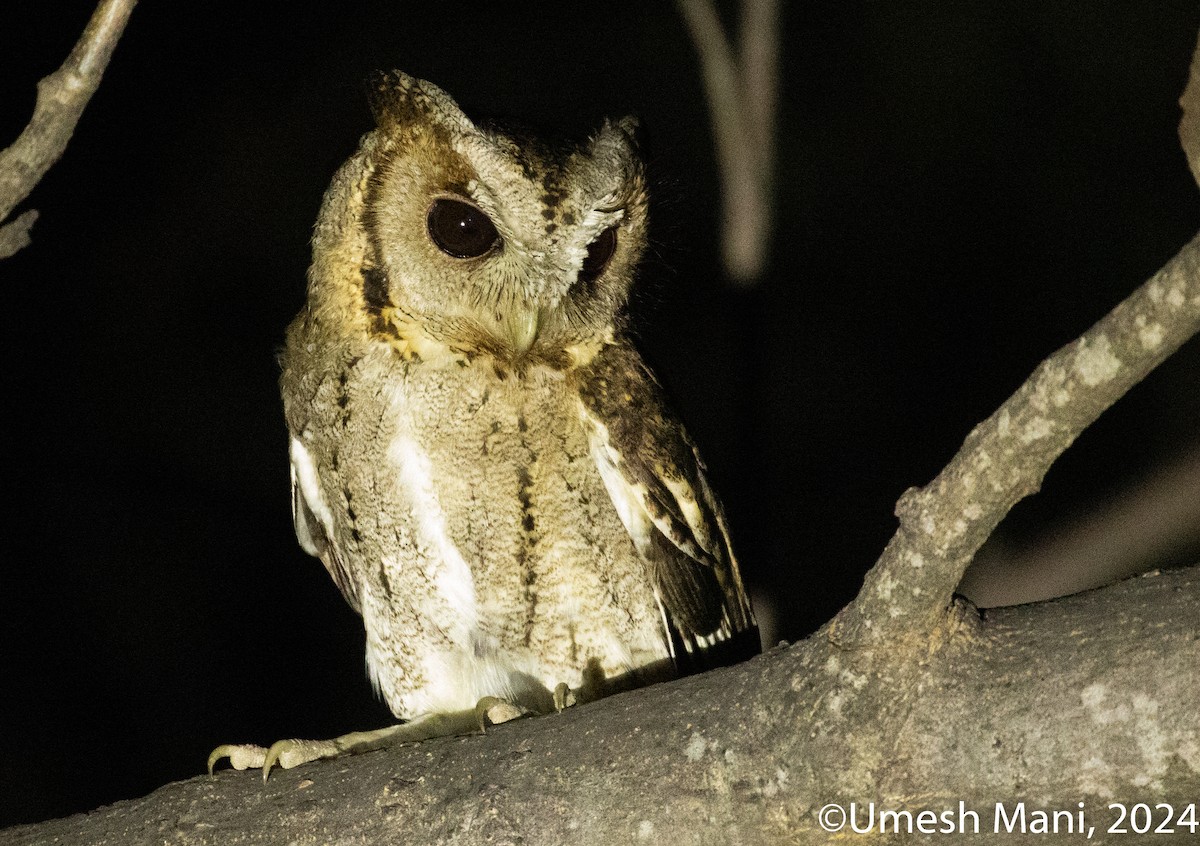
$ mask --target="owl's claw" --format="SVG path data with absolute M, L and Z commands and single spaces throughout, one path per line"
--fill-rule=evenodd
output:
M 207 761 L 207 772 L 212 776 L 217 763 L 227 758 L 232 768 L 238 770 L 261 768 L 264 782 L 276 765 L 284 769 L 290 769 L 304 763 L 406 743 L 418 742 L 436 737 L 485 732 L 488 727 L 542 711 L 545 705 L 532 709 L 497 696 L 486 696 L 478 700 L 475 708 L 457 712 L 430 714 L 405 723 L 370 731 L 352 733 L 328 740 L 285 739 L 277 741 L 268 748 L 251 744 L 223 744 L 212 750 Z M 585 674 L 584 685 L 577 691 L 560 682 L 553 691 L 553 706 L 559 713 L 579 701 L 589 701 L 589 686 L 596 683 Z
M 285 769 L 289 769 L 303 763 L 327 757 L 332 757 L 345 751 L 339 743 L 340 739 L 325 741 L 312 741 L 289 739 L 277 741 L 269 748 L 248 744 L 224 744 L 214 749 L 208 758 L 207 767 L 209 775 L 213 775 L 215 765 L 227 757 L 232 768 L 238 770 L 262 768 L 264 782 L 276 764 Z
M 275 742 L 266 753 L 262 766 L 264 783 L 273 767 L 277 763 L 282 769 L 289 769 L 298 765 L 325 758 L 331 758 L 350 750 L 341 737 L 330 740 L 310 740 L 286 739 Z
M 268 750 L 263 747 L 251 744 L 224 744 L 217 747 L 210 753 L 207 763 L 207 769 L 209 776 L 213 775 L 215 765 L 224 758 L 228 758 L 233 769 L 240 770 L 262 767 L 265 761 Z
M 531 712 L 527 709 L 501 698 L 493 696 L 487 696 L 480 699 L 475 706 L 474 713 L 481 733 L 486 732 L 487 725 L 495 725 L 527 715 Z
M 310 740 L 288 739 L 277 741 L 269 749 L 249 744 L 228 744 L 216 747 L 208 758 L 208 773 L 212 774 L 215 766 L 221 759 L 228 758 L 234 769 L 262 768 L 264 781 L 275 766 L 287 769 L 312 761 L 380 749 L 400 744 L 419 742 L 432 738 L 477 733 L 487 724 L 494 725 L 528 713 L 525 709 L 496 697 L 484 697 L 475 708 L 457 712 L 425 715 L 409 722 L 369 731 L 351 733 L 328 740 Z

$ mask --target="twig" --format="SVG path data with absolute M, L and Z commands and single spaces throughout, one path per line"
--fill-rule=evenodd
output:
M 39 82 L 35 110 L 30 122 L 15 142 L 0 153 L 0 221 L 6 221 L 9 215 L 32 191 L 47 171 L 62 155 L 84 109 L 97 88 L 114 49 L 137 0 L 101 0 L 80 38 L 60 68 Z M 36 216 L 27 213 L 0 227 L 0 258 L 7 257 L 28 243 L 28 232 Z
M 0 227 L 0 259 L 7 258 L 29 245 L 30 241 L 29 233 L 39 214 L 36 210 L 27 210 L 6 225 Z

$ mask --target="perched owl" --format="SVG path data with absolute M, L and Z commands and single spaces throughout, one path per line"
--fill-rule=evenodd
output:
M 369 676 L 402 725 L 325 741 L 280 741 L 269 751 L 257 746 L 220 746 L 209 760 L 265 768 L 479 727 L 480 721 L 538 712 L 742 658 L 758 650 L 758 634 L 721 512 L 695 448 L 624 331 L 622 315 L 646 241 L 647 191 L 631 118 L 607 123 L 585 143 L 548 142 L 521 131 L 473 123 L 443 91 L 427 82 L 394 72 L 374 80 L 372 105 L 377 125 L 334 178 L 316 224 L 307 304 L 288 329 L 281 384 L 290 441 L 295 529 L 302 548 L 320 559 L 345 597 L 364 619 Z

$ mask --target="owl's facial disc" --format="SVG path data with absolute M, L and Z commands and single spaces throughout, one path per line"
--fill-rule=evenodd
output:
M 480 206 L 495 207 L 493 198 L 440 193 L 432 199 L 425 216 L 425 228 L 429 241 L 452 262 L 479 269 L 489 264 L 494 279 L 507 279 L 507 284 L 491 286 L 471 293 L 480 323 L 516 355 L 525 355 L 538 341 L 540 332 L 552 325 L 562 326 L 564 319 L 555 313 L 592 296 L 617 249 L 619 222 L 608 223 L 586 244 L 555 251 L 551 243 L 529 246 L 501 217 L 499 224 Z M 623 214 L 623 209 L 605 209 L 592 225 L 600 226 L 615 213 Z M 574 279 L 566 289 L 550 280 L 565 277 Z M 548 247 L 559 254 L 555 258 L 543 251 Z

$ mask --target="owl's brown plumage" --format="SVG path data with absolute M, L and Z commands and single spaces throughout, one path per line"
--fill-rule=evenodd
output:
M 339 588 L 364 619 L 370 675 L 397 718 L 470 710 L 483 697 L 497 697 L 531 711 L 550 711 L 562 685 L 594 695 L 723 662 L 757 649 L 757 631 L 720 511 L 694 447 L 621 327 L 621 316 L 646 240 L 647 193 L 631 119 L 607 123 L 584 144 L 558 145 L 471 122 L 445 93 L 429 83 L 397 73 L 379 76 L 372 101 L 377 125 L 333 179 L 317 223 L 307 305 L 288 330 L 281 383 L 291 444 L 295 525 L 302 546 L 322 560 Z

